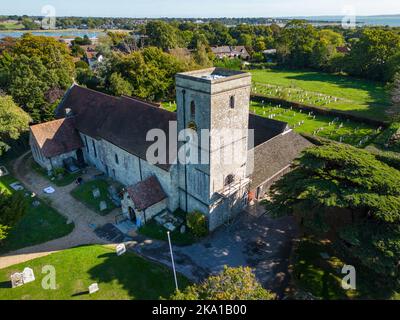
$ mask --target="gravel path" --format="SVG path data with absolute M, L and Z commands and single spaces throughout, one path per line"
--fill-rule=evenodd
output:
M 49 181 L 32 170 L 30 164 L 30 151 L 16 160 L 14 164 L 14 171 L 15 177 L 23 183 L 30 191 L 34 192 L 41 198 L 45 197 L 51 200 L 51 204 L 58 212 L 66 217 L 69 222 L 73 222 L 75 226 L 74 230 L 67 236 L 34 246 L 21 249 L 6 254 L 0 257 L 0 269 L 16 264 L 28 261 L 32 259 L 48 255 L 49 254 L 76 246 L 88 244 L 106 244 L 106 241 L 97 237 L 93 231 L 97 227 L 114 221 L 115 216 L 120 212 L 117 209 L 106 216 L 101 216 L 89 209 L 70 195 L 70 191 L 75 188 L 75 184 L 63 187 L 59 187 L 52 185 Z M 45 195 L 42 190 L 50 185 L 56 190 L 54 194 L 50 195 Z

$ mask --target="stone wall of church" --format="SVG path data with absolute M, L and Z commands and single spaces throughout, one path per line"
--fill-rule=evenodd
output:
M 177 169 L 171 166 L 170 171 L 166 171 L 149 163 L 103 139 L 99 140 L 94 139 L 81 133 L 81 138 L 85 145 L 83 149 L 84 153 L 85 161 L 89 164 L 94 166 L 108 176 L 126 186 L 133 185 L 148 178 L 153 175 L 157 177 L 164 191 L 168 197 L 168 208 L 172 211 L 176 210 L 179 206 L 179 196 L 176 175 L 177 177 Z
M 73 151 L 63 154 L 50 158 L 45 157 L 38 146 L 35 140 L 31 134 L 29 141 L 31 148 L 33 158 L 37 164 L 38 164 L 43 168 L 49 172 L 57 168 L 63 168 L 64 166 L 64 160 L 73 157 L 71 158 L 77 159 L 77 156 L 76 151 Z

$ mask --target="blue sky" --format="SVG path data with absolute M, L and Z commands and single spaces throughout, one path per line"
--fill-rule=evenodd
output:
M 57 16 L 105 16 L 128 17 L 245 17 L 252 17 L 303 16 L 326 15 L 342 15 L 347 6 L 353 6 L 357 15 L 396 14 L 400 14 L 400 7 L 399 0 L 281 0 L 0 0 L 0 14 L 16 14 L 41 15 L 41 8 L 45 5 L 54 5 Z

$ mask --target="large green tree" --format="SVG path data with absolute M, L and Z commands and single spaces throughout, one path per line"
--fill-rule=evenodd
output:
M 114 54 L 105 72 L 106 83 L 111 91 L 115 94 L 121 93 L 116 88 L 123 88 L 124 94 L 128 88 L 133 95 L 142 98 L 157 101 L 164 99 L 171 98 L 174 94 L 174 74 L 185 70 L 185 66 L 177 59 L 173 56 L 155 47 L 149 47 L 142 50 L 127 55 L 119 54 Z
M 380 28 L 367 28 L 362 30 L 361 35 L 357 38 L 352 40 L 352 44 L 351 51 L 345 62 L 345 70 L 352 75 L 365 77 L 370 79 L 379 80 L 390 80 L 388 77 L 394 73 L 388 72 L 388 67 L 389 63 L 393 57 L 400 52 L 400 35 L 393 30 Z
M 302 21 L 294 20 L 286 25 L 280 34 L 279 38 L 277 40 L 277 54 L 279 62 L 290 67 L 309 67 L 312 63 L 312 59 L 313 49 L 317 40 L 318 33 L 315 28 L 311 25 Z
M 272 293 L 264 289 L 256 279 L 255 275 L 249 267 L 243 267 L 233 268 L 225 267 L 221 273 L 215 276 L 211 276 L 203 282 L 199 284 L 195 284 L 186 288 L 183 292 L 177 292 L 170 298 L 173 300 L 271 300 L 275 299 L 275 295 Z
M 23 193 L 16 193 L 11 195 L 4 191 L 0 191 L 0 246 L 2 241 L 2 240 L 6 239 L 8 235 L 10 230 L 18 223 L 25 214 L 27 209 L 27 202 L 25 201 Z
M 8 144 L 10 140 L 14 140 L 18 139 L 21 133 L 28 130 L 28 126 L 30 121 L 30 116 L 26 113 L 19 107 L 15 104 L 11 97 L 7 96 L 0 96 L 0 155 L 9 148 Z
M 52 118 L 53 109 L 67 88 L 72 84 L 75 71 L 73 61 L 67 46 L 50 37 L 34 36 L 27 33 L 17 41 L 15 45 L 0 58 L 0 74 L 1 84 L 6 91 L 12 96 L 16 103 L 22 106 L 32 117 L 34 121 L 38 122 Z
M 399 284 L 400 274 L 400 171 L 393 168 L 379 161 L 371 153 L 347 145 L 335 143 L 327 143 L 321 146 L 309 149 L 297 160 L 292 171 L 272 186 L 272 201 L 266 205 L 277 215 L 294 214 L 305 229 L 319 236 L 331 238 L 346 254 L 351 259 L 357 261 L 358 265 L 371 271 L 371 273 L 382 275 L 390 282 Z
M 151 46 L 155 46 L 164 50 L 176 48 L 180 46 L 178 34 L 178 29 L 172 25 L 162 21 L 151 21 L 146 24 L 145 31 L 148 38 L 148 42 Z

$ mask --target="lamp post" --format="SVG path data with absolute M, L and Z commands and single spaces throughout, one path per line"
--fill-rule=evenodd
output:
M 171 258 L 173 270 L 175 283 L 176 288 L 177 292 L 179 290 L 178 285 L 176 272 L 174 260 L 173 254 L 171 241 L 170 236 L 170 231 L 167 231 L 169 245 Z

